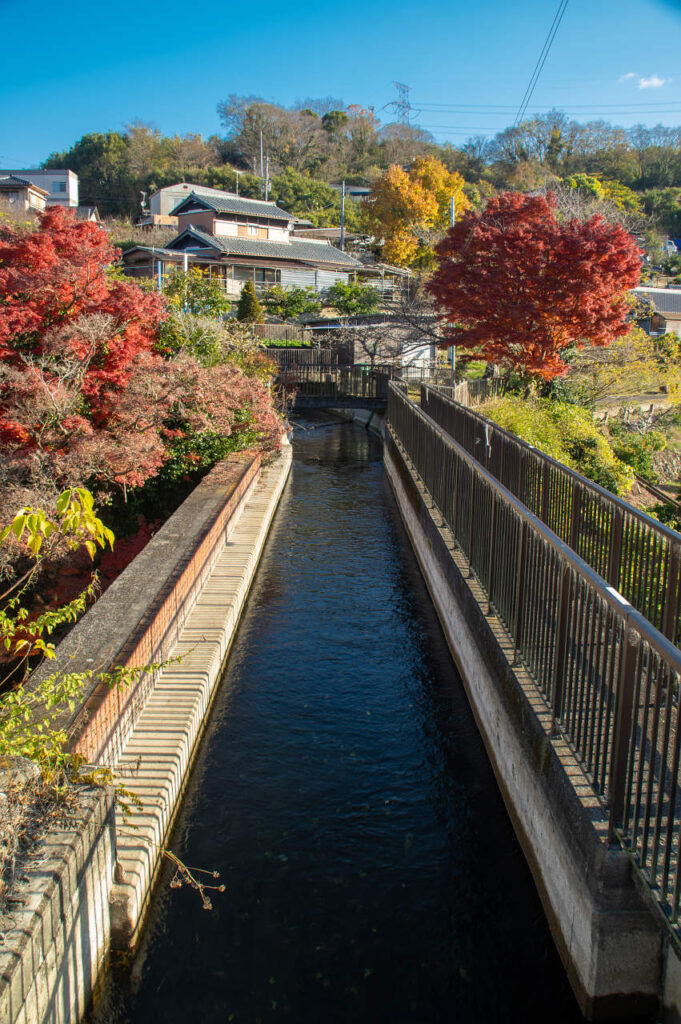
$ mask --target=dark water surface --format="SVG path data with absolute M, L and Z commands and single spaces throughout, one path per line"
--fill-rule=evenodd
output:
M 556 953 L 531 876 L 517 844 L 456 671 L 403 530 L 382 469 L 380 446 L 365 430 L 354 425 L 314 426 L 295 434 L 295 463 L 234 645 L 171 846 L 188 864 L 219 869 L 227 892 L 215 896 L 213 912 L 203 910 L 195 892 L 159 887 L 138 956 L 128 970 L 111 973 L 93 1020 L 99 1022 L 228 1024 L 263 1022 L 389 1024 L 573 1022 L 582 1021 Z

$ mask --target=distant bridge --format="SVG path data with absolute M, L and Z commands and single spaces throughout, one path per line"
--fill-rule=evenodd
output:
M 293 410 L 329 408 L 361 408 L 375 411 L 384 410 L 387 404 L 389 382 L 395 375 L 395 367 L 382 365 L 377 367 L 339 366 L 324 364 L 302 364 L 280 368 L 278 379 L 281 386 L 287 391 L 295 392 Z

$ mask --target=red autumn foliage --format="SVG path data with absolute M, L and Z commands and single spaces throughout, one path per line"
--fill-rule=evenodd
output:
M 466 213 L 435 248 L 440 265 L 427 287 L 442 308 L 446 322 L 445 345 L 479 350 L 486 360 L 550 380 L 568 371 L 560 354 L 567 346 L 589 344 L 603 347 L 629 331 L 626 291 L 638 283 L 640 275 L 640 250 L 634 238 L 618 225 L 607 224 L 599 215 L 584 221 L 561 222 L 556 218 L 554 196 L 529 196 L 508 191 L 491 200 L 482 211 Z
M 259 447 L 274 448 L 282 432 L 266 383 L 246 374 L 233 363 L 206 368 L 187 354 L 165 360 L 153 348 L 167 307 L 163 298 L 109 273 L 116 252 L 104 231 L 93 224 L 76 222 L 70 212 L 56 207 L 42 215 L 35 232 L 0 223 L 0 524 L 6 523 L 21 505 L 31 504 L 50 509 L 58 492 L 66 486 L 88 486 L 100 501 L 107 492 L 141 485 L 171 457 L 173 439 L 188 438 L 185 458 L 191 462 L 191 445 L 205 431 L 224 437 L 242 432 L 250 442 L 256 435 Z
M 71 212 L 54 206 L 41 215 L 38 231 L 22 231 L 10 225 L 2 226 L 0 237 L 0 359 L 12 365 L 21 366 L 43 354 L 55 331 L 71 326 L 67 341 L 67 349 L 84 363 L 83 392 L 88 401 L 94 403 L 126 383 L 132 371 L 131 363 L 138 353 L 151 350 L 160 322 L 165 317 L 165 301 L 156 294 L 143 291 L 135 284 L 110 278 L 105 271 L 118 254 L 105 232 L 95 224 L 75 221 Z M 104 314 L 109 320 L 109 337 L 92 352 L 92 339 L 81 334 L 76 326 L 83 315 Z

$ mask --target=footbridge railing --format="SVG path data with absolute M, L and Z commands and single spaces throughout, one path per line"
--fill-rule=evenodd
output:
M 422 385 L 421 404 L 424 411 L 531 511 L 673 643 L 681 643 L 681 535 L 472 410 L 453 400 L 436 387 Z
M 351 366 L 332 366 L 325 364 L 307 364 L 280 368 L 279 379 L 284 388 L 294 390 L 305 398 L 320 398 L 327 399 L 338 398 L 347 399 L 354 398 L 387 401 L 388 393 L 388 385 L 394 370 L 390 365 L 373 367 Z
M 681 890 L 679 843 L 681 812 L 678 785 L 681 744 L 680 692 L 681 652 L 499 480 L 393 382 L 389 385 L 388 420 L 390 434 L 407 456 L 442 515 L 456 543 L 487 596 L 489 608 L 505 626 L 514 649 L 552 711 L 554 722 L 577 756 L 608 813 L 611 834 L 631 851 L 669 921 L 677 928 Z M 553 495 L 551 478 L 542 493 Z

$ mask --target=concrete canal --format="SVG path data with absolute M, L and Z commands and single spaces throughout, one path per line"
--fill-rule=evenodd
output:
M 203 909 L 195 891 L 170 889 L 162 879 L 135 961 L 107 973 L 90 1024 L 273 1022 L 391 1024 L 574 1022 L 582 1020 L 552 942 L 537 893 L 510 824 L 462 688 L 385 479 L 379 442 L 363 428 L 349 424 L 325 426 L 307 420 L 295 433 L 295 462 L 229 660 L 171 845 L 189 865 L 218 869 L 227 891 L 214 895 L 212 912 Z

